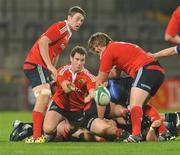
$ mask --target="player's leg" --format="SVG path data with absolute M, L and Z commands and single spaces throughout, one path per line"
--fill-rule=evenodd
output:
M 152 129 L 157 130 L 158 134 L 156 134 L 158 138 L 159 141 L 171 140 L 175 138 L 169 133 L 169 132 L 163 122 L 163 120 L 162 120 L 160 115 L 156 109 L 151 105 L 145 105 L 144 110 L 144 114 L 150 117 L 152 122 Z M 154 126 L 153 128 L 153 125 L 157 125 L 157 121 L 159 124 L 159 126 L 155 128 Z
M 52 79 L 49 71 L 41 66 L 37 65 L 35 65 L 35 68 L 30 70 L 24 70 L 25 74 L 30 81 L 33 89 L 34 94 L 36 99 L 35 104 L 32 115 L 33 123 L 33 138 L 34 140 L 38 138 L 39 137 L 41 137 L 42 127 L 43 122 L 46 109 L 48 103 L 51 95 L 50 85 L 49 84 Z
M 149 96 L 149 93 L 148 92 L 137 87 L 133 87 L 131 88 L 131 95 L 130 95 L 130 113 L 131 113 L 131 123 L 132 123 L 132 136 L 135 136 L 136 139 L 137 139 L 137 141 L 141 141 L 142 137 L 141 137 L 141 122 L 142 122 L 142 117 L 143 117 L 143 110 L 142 109 L 143 104 L 145 103 Z M 132 138 L 130 137 L 132 139 L 132 142 L 136 142 L 136 140 L 135 141 L 133 141 L 133 137 Z
M 88 141 L 88 133 L 86 133 L 81 130 L 79 130 L 79 125 L 72 123 L 71 123 L 66 119 L 64 120 L 58 124 L 57 129 L 56 138 L 55 136 L 55 141 L 68 141 L 72 139 L 73 137 L 75 138 L 79 138 L 80 140 L 84 140 L 82 139 L 87 138 Z
M 128 132 L 124 132 L 124 131 L 116 127 L 116 123 L 112 123 L 113 120 L 111 121 L 104 119 L 106 120 L 104 120 L 97 118 L 91 123 L 90 131 L 94 133 L 94 134 L 99 136 L 102 137 L 103 137 L 109 140 L 122 140 L 128 137 L 129 136 Z
M 132 125 L 132 136 L 128 138 L 130 142 L 136 142 L 141 141 L 141 125 L 143 113 L 142 106 L 146 103 L 148 102 L 151 97 L 151 96 L 155 95 L 155 94 L 161 85 L 164 79 L 163 69 L 162 69 L 158 63 L 159 62 L 153 62 L 141 68 L 137 71 L 136 75 L 132 88 L 131 87 L 130 104 L 131 117 Z M 156 77 L 154 78 L 151 77 Z M 134 136 L 135 138 L 132 137 Z
M 48 141 L 51 141 L 56 136 L 57 128 L 57 127 L 61 121 L 62 123 L 64 119 L 65 121 L 65 118 L 62 113 L 62 111 L 55 102 L 51 100 L 49 104 L 49 106 L 46 113 L 43 125 L 43 129 L 48 138 L 47 142 Z
M 161 123 L 160 123 L 158 131 L 160 135 L 166 132 L 167 130 L 162 120 L 161 121 L 161 117 L 156 108 L 151 105 L 147 104 L 146 106 L 145 104 L 144 111 L 144 115 L 146 115 L 150 117 L 152 122 L 159 120 Z
M 160 128 L 161 122 L 160 120 L 155 120 L 151 125 L 147 132 L 146 137 L 146 141 L 157 141 L 158 139 L 158 134 L 159 136 L 158 130 L 159 126 Z
M 61 139 L 68 140 L 72 135 L 72 134 L 78 130 L 84 119 L 84 112 L 83 110 L 75 111 L 69 111 L 61 109 L 60 110 L 59 112 L 65 117 L 65 120 L 59 123 L 57 127 L 57 132 L 58 130 L 56 137 L 56 139 Z
M 51 93 L 49 84 L 42 84 L 44 85 L 40 85 L 34 88 L 33 89 L 34 94 L 36 94 L 36 101 L 33 111 L 33 125 L 34 123 L 33 132 L 33 138 L 36 139 L 41 136 L 43 122 L 44 118 L 48 103 L 49 102 Z
M 166 123 L 167 128 L 171 131 L 172 131 L 172 132 L 175 136 L 179 136 L 177 135 L 180 134 L 180 112 L 167 112 L 163 117 L 163 118 Z

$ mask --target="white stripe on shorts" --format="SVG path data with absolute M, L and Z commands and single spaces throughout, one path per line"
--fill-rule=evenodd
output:
M 38 68 L 38 72 L 40 77 L 41 83 L 43 84 L 47 83 L 46 80 L 45 76 L 43 72 L 42 66 L 38 65 L 37 68 Z
M 137 87 L 137 85 L 141 76 L 143 71 L 143 67 L 141 67 L 138 71 L 136 78 L 133 84 L 133 87 Z

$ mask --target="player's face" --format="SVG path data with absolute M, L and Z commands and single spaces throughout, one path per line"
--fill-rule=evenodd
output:
M 83 69 L 85 62 L 85 55 L 82 55 L 78 53 L 77 53 L 74 55 L 75 56 L 70 58 L 72 67 L 75 73 L 76 72 L 81 71 Z
M 68 21 L 70 28 L 74 31 L 76 31 L 80 28 L 84 21 L 84 16 L 83 15 L 79 13 L 76 13 L 72 16 L 68 16 Z
M 95 45 L 94 47 L 94 51 L 99 55 L 101 55 L 101 54 L 105 49 L 107 47 L 99 45 Z

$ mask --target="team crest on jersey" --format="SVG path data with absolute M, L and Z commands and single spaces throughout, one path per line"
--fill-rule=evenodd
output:
M 79 81 L 80 84 L 83 84 L 84 82 L 83 78 L 82 80 L 81 78 Z

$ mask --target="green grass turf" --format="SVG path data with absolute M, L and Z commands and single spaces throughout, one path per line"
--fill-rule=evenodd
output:
M 23 112 L 0 112 L 0 155 L 117 155 L 153 155 L 179 155 L 180 153 L 180 139 L 174 141 L 168 142 L 158 142 L 160 143 L 154 142 L 133 144 L 129 144 L 114 142 L 99 143 L 97 142 L 67 142 L 56 143 L 34 144 L 26 144 L 23 142 L 9 142 L 9 133 L 11 132 L 12 128 L 12 124 L 13 120 L 18 119 L 23 121 L 27 121 L 27 122 L 31 120 L 31 113 Z

